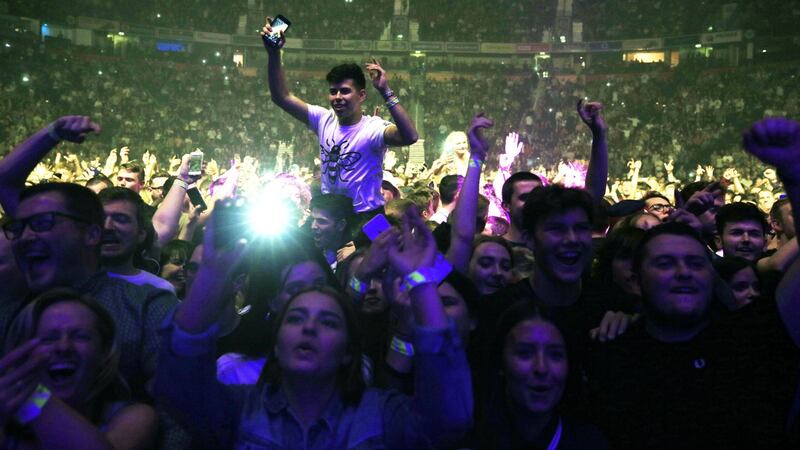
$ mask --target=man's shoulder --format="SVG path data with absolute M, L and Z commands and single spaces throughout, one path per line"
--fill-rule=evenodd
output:
M 174 293 L 153 286 L 148 284 L 138 285 L 125 280 L 111 277 L 107 273 L 96 275 L 87 287 L 88 293 L 94 296 L 102 303 L 111 301 L 115 303 L 119 301 L 142 305 L 155 303 L 170 306 L 177 305 L 178 300 Z

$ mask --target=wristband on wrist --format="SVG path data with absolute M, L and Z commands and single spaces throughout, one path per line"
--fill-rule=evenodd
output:
M 53 124 L 49 124 L 47 128 L 47 133 L 49 137 L 53 140 L 57 142 L 63 140 L 56 130 Z
M 472 156 L 469 159 L 468 167 L 471 168 L 480 168 L 484 161 L 476 157 Z
M 366 294 L 369 286 L 369 283 L 360 280 L 354 276 L 352 276 L 348 284 L 349 287 L 355 292 L 363 296 Z
M 397 105 L 400 102 L 398 97 L 394 96 L 393 96 L 388 99 L 387 100 L 385 106 L 386 104 L 387 109 L 390 109 Z
M 173 180 L 173 185 L 176 185 L 180 187 L 185 191 L 188 190 L 188 184 L 184 181 L 178 178 L 175 178 L 174 182 Z
M 396 336 L 395 335 L 392 339 L 390 347 L 394 351 L 405 356 L 411 357 L 415 354 L 413 345 L 409 342 L 403 340 Z
M 39 384 L 36 389 L 24 403 L 19 408 L 15 414 L 15 416 L 18 422 L 24 425 L 29 423 L 35 419 L 40 415 L 42 410 L 49 400 L 51 396 L 51 392 L 48 388 L 41 384 Z
M 421 285 L 433 283 L 437 285 L 440 281 L 435 268 L 433 267 L 422 267 L 408 274 L 404 277 L 400 287 L 400 292 L 407 292 Z
M 391 89 L 387 89 L 387 90 L 381 93 L 381 94 L 385 101 L 388 101 L 391 97 L 395 96 L 395 94 Z

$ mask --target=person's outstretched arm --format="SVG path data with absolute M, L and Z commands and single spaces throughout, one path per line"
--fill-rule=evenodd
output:
M 471 152 L 469 165 L 452 216 L 453 220 L 450 246 L 447 253 L 447 258 L 456 270 L 464 274 L 468 272 L 469 262 L 472 251 L 472 245 L 476 233 L 483 230 L 476 230 L 476 220 L 480 187 L 480 182 L 482 166 L 488 154 L 489 148 L 489 142 L 482 134 L 483 129 L 490 128 L 493 124 L 492 120 L 479 113 L 472 120 L 468 134 Z
M 596 207 L 600 204 L 604 198 L 608 176 L 608 154 L 607 133 L 608 127 L 601 113 L 603 107 L 602 103 L 595 102 L 585 103 L 581 99 L 577 106 L 578 113 L 581 119 L 590 129 L 592 133 L 592 146 L 586 180 L 586 189 L 592 194 Z
M 281 38 L 276 46 L 271 44 L 263 37 L 272 33 L 272 18 L 267 17 L 266 23 L 261 32 L 262 39 L 268 55 L 268 82 L 272 101 L 282 109 L 301 122 L 308 125 L 308 104 L 289 92 L 282 67 L 281 56 L 281 50 L 285 44 L 285 38 L 281 31 Z
M 0 202 L 6 214 L 13 215 L 16 209 L 20 193 L 24 188 L 27 177 L 50 150 L 63 140 L 79 143 L 83 142 L 87 134 L 91 132 L 99 134 L 100 126 L 85 116 L 63 116 L 39 131 L 14 149 L 10 154 L 0 160 Z
M 156 233 L 156 245 L 161 248 L 177 236 L 179 229 L 179 224 L 183 209 L 188 186 L 195 181 L 188 175 L 189 167 L 190 155 L 183 155 L 177 177 L 173 182 L 169 190 L 153 216 L 152 221 L 153 226 Z
M 384 133 L 384 139 L 387 145 L 392 146 L 406 146 L 414 144 L 418 139 L 418 134 L 413 122 L 397 96 L 389 87 L 387 73 L 376 59 L 372 57 L 372 62 L 365 64 L 374 86 L 386 102 L 386 106 L 390 113 L 395 124 L 387 127 Z
M 384 423 L 390 423 L 385 438 L 389 448 L 447 448 L 459 440 L 471 428 L 473 409 L 472 384 L 465 352 L 454 323 L 446 315 L 432 271 L 437 250 L 432 234 L 413 206 L 403 217 L 402 231 L 389 248 L 389 261 L 394 271 L 402 276 L 403 289 L 409 292 L 411 306 L 416 324 L 414 344 L 415 390 L 411 408 L 407 408 L 408 400 L 388 402 L 384 411 Z
M 782 118 L 768 118 L 755 123 L 742 137 L 745 150 L 765 163 L 774 167 L 783 184 L 791 205 L 795 223 L 800 223 L 800 123 Z M 776 300 L 778 309 L 786 328 L 796 345 L 800 347 L 800 258 L 791 265 L 777 287 Z

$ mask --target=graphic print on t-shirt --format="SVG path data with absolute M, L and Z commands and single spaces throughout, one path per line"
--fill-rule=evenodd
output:
M 327 176 L 330 183 L 337 184 L 337 179 L 345 183 L 350 181 L 346 177 L 346 172 L 350 172 L 358 161 L 360 160 L 362 155 L 355 151 L 346 152 L 350 145 L 347 139 L 337 143 L 332 139 L 325 139 L 325 145 L 320 144 L 322 168 L 321 168 L 323 177 Z

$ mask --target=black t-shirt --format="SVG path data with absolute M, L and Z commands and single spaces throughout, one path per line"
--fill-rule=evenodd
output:
M 784 433 L 789 405 L 797 385 L 798 351 L 787 334 L 773 301 L 763 301 L 711 322 L 705 330 L 687 343 L 663 343 L 653 338 L 646 332 L 644 319 L 636 324 L 617 340 L 606 343 L 594 343 L 588 368 L 592 397 L 597 407 L 594 423 L 599 424 L 615 449 L 773 448 L 788 448 Z

